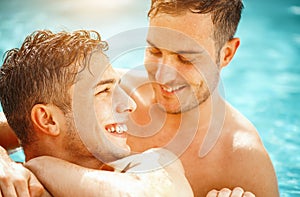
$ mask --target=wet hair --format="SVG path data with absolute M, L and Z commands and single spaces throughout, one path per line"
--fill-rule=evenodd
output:
M 66 114 L 71 108 L 71 102 L 70 87 L 74 84 L 79 68 L 85 68 L 90 58 L 92 51 L 99 49 L 102 51 L 107 49 L 107 43 L 101 40 L 100 34 L 95 31 L 89 31 L 81 30 L 70 33 L 62 31 L 55 34 L 48 30 L 40 30 L 32 33 L 31 35 L 27 36 L 20 49 L 15 48 L 6 52 L 4 58 L 4 62 L 0 70 L 0 100 L 8 122 L 11 127 L 21 141 L 22 145 L 26 145 L 33 141 L 35 136 L 32 131 L 33 127 L 31 120 L 31 111 L 33 106 L 37 104 L 52 104 L 57 106 Z
M 210 13 L 214 27 L 214 39 L 216 42 L 216 48 L 220 50 L 223 45 L 228 41 L 233 38 L 237 28 L 239 22 L 241 17 L 241 13 L 244 6 L 241 0 L 152 0 L 150 9 L 147 15 L 151 18 L 161 13 L 169 14 L 174 16 L 183 14 L 187 12 L 191 12 L 197 14 L 206 14 Z

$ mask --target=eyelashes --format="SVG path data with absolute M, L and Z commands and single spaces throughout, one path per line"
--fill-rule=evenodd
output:
M 111 89 L 107 87 L 107 88 L 104 89 L 96 92 L 95 96 L 103 94 L 106 94 L 111 92 Z
M 193 59 L 194 59 L 196 58 L 192 57 L 191 58 L 187 56 L 186 57 L 180 54 L 177 54 L 177 58 L 181 63 L 190 65 L 191 64 L 193 63 Z M 148 47 L 147 50 L 148 53 L 153 56 L 157 57 L 161 57 L 163 55 L 161 51 L 157 48 L 153 47 Z

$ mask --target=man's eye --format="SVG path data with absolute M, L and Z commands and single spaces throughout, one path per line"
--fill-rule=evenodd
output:
M 158 48 L 152 47 L 148 47 L 147 51 L 151 54 L 153 55 L 157 55 L 156 56 L 161 54 L 161 52 Z
M 105 93 L 109 93 L 110 92 L 110 88 L 106 88 L 102 90 L 96 92 L 95 96 Z
M 191 64 L 192 62 L 192 60 L 181 55 L 178 55 L 178 58 L 180 61 L 181 62 L 184 64 Z

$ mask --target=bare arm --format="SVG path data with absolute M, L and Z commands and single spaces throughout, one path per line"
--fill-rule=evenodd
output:
M 9 126 L 3 113 L 4 112 L 0 112 L 0 146 L 1 146 L 7 150 L 13 149 L 19 147 L 20 145 L 17 137 L 13 131 Z
M 102 170 L 94 170 L 85 168 L 51 157 L 42 157 L 31 160 L 26 164 L 38 177 L 50 192 L 55 196 L 105 196 L 158 196 L 193 196 L 192 191 L 182 172 L 178 171 L 183 168 L 175 162 L 175 165 L 168 168 L 162 168 L 143 171 L 145 167 L 149 167 L 148 163 L 140 164 L 140 158 L 134 158 L 135 156 L 129 158 L 133 162 L 129 162 L 131 166 L 126 173 L 104 171 Z M 113 166 L 120 170 L 127 166 L 129 159 L 118 162 L 114 162 Z
M 98 170 L 94 170 L 82 167 L 56 158 L 46 157 L 41 157 L 31 160 L 25 165 L 30 168 L 33 172 L 37 174 L 41 181 L 50 192 L 54 196 L 59 196 L 63 197 L 74 196 L 72 197 L 81 196 L 95 196 L 104 197 L 128 195 L 133 196 L 138 196 L 139 193 L 132 188 L 138 185 L 134 185 L 136 177 L 132 176 L 124 176 L 124 174 L 113 172 Z
M 30 197 L 28 196 L 35 197 L 41 196 L 45 197 L 50 195 L 47 192 L 34 175 L 26 168 L 21 164 L 16 163 L 11 160 L 4 149 L 0 146 L 0 191 L 1 197 L 8 197 L 17 196 Z
M 263 148 L 264 149 L 253 151 L 248 151 L 248 159 L 244 161 L 244 169 L 239 168 L 244 174 L 242 179 L 240 176 L 238 177 L 244 181 L 249 183 L 245 183 L 250 187 L 246 188 L 251 191 L 257 196 L 275 197 L 279 197 L 278 185 L 275 170 L 273 166 L 270 158 L 266 150 Z M 236 179 L 238 180 L 237 176 Z
M 246 190 L 253 192 L 257 196 L 274 197 L 278 197 L 279 195 L 277 180 L 276 174 L 270 158 L 267 152 L 260 141 L 259 139 L 257 142 L 253 142 L 251 146 L 246 146 L 238 148 L 234 150 L 232 155 L 228 155 L 229 158 L 231 158 L 230 166 L 228 165 L 224 170 L 226 173 L 223 174 L 223 185 L 230 182 L 230 188 L 238 185 L 242 187 Z M 246 139 L 244 139 L 243 144 L 239 145 L 246 145 Z
M 251 122 L 237 111 L 230 106 L 229 110 L 232 115 L 228 117 L 226 128 L 227 134 L 225 138 L 221 139 L 226 146 L 222 147 L 227 151 L 222 154 L 227 156 L 227 162 L 224 162 L 222 168 L 224 170 L 223 179 L 223 183 L 230 183 L 230 187 L 240 186 L 244 189 L 253 192 L 256 196 L 273 197 L 278 197 L 279 193 L 276 173 L 269 155 L 263 144 L 258 132 Z
M 41 184 L 37 179 L 32 172 L 31 172 L 21 164 L 16 163 L 10 159 L 6 150 L 15 149 L 13 148 L 19 147 L 19 143 L 17 138 L 13 131 L 9 126 L 6 121 L 6 119 L 3 113 L 4 112 L 0 112 L 0 193 L 2 197 L 11 196 L 25 196 L 23 197 L 29 196 L 33 197 L 42 196 L 50 196 Z

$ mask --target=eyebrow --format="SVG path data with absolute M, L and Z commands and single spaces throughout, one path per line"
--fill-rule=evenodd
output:
M 116 83 L 116 80 L 114 79 L 108 79 L 106 80 L 102 80 L 95 85 L 94 88 L 98 86 L 104 85 L 107 84 L 112 84 Z
M 171 53 L 178 54 L 199 54 L 203 53 L 204 50 L 199 51 L 201 50 L 180 50 L 178 51 L 171 51 Z M 148 40 L 147 39 L 147 43 L 151 46 L 158 49 L 160 48 L 158 47 L 150 41 Z

